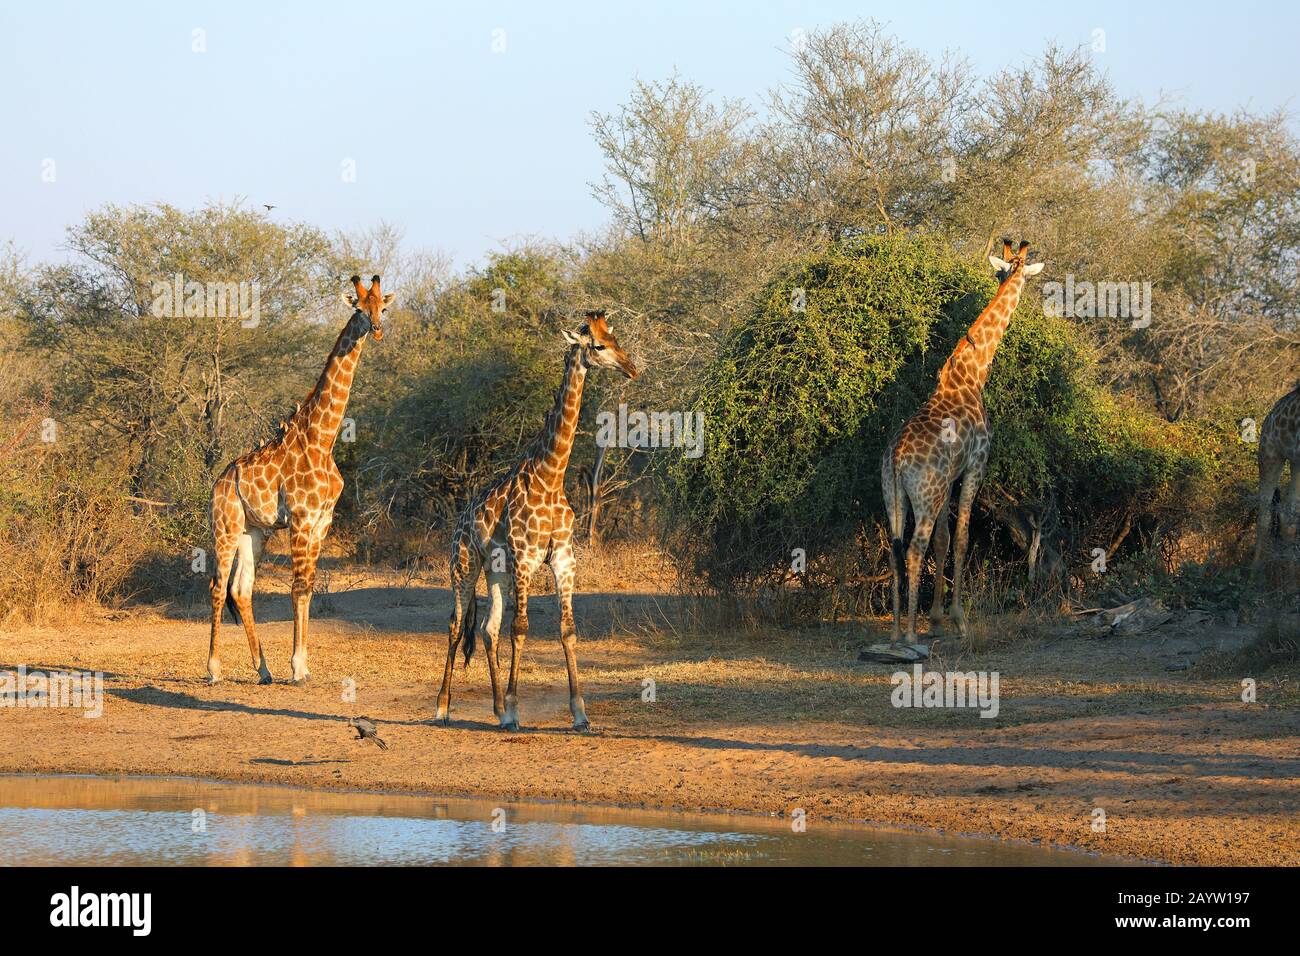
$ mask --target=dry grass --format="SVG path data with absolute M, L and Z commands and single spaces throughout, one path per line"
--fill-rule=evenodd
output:
M 1289 619 L 1277 615 L 1261 625 L 1257 638 L 1244 647 L 1233 651 L 1211 654 L 1199 661 L 1196 669 L 1198 674 L 1208 677 L 1284 672 L 1300 676 L 1300 623 L 1294 617 Z
M 42 473 L 35 466 L 7 468 L 2 478 L 10 489 L 0 502 L 0 567 L 0 622 L 70 623 L 117 604 L 122 589 L 150 553 L 154 529 L 148 515 L 134 514 L 115 483 L 91 479 L 57 463 Z

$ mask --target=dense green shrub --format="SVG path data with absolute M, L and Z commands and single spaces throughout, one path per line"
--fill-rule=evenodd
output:
M 673 536 L 692 556 L 693 569 L 719 588 L 743 586 L 784 576 L 794 548 L 804 548 L 810 561 L 842 552 L 864 528 L 882 517 L 879 460 L 890 437 L 934 388 L 939 367 L 996 290 L 993 277 L 925 236 L 857 239 L 796 263 L 766 288 L 709 369 L 692 405 L 706 416 L 706 452 L 699 460 L 676 459 L 668 470 Z M 993 454 L 981 497 L 986 504 L 1009 500 L 1052 508 L 1075 537 L 1112 534 L 1117 515 L 1156 516 L 1214 467 L 1208 442 L 1114 401 L 1094 383 L 1091 352 L 1073 325 L 1043 314 L 1031 284 L 1003 341 L 985 394 L 994 432 Z

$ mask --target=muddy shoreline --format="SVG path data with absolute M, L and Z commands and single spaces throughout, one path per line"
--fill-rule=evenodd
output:
M 438 802 L 484 802 L 481 796 L 414 791 L 357 789 L 347 787 L 297 786 L 223 778 L 195 777 L 187 775 L 53 774 L 0 772 L 0 802 L 6 797 L 5 780 L 42 781 L 54 776 L 60 780 L 83 780 L 101 783 L 162 781 L 201 784 L 229 784 L 241 787 L 265 788 L 278 794 L 291 793 L 311 797 L 337 795 L 345 796 L 410 798 Z M 658 822 L 668 823 L 683 820 L 696 824 L 706 822 L 724 830 L 749 825 L 788 826 L 781 814 L 730 810 L 721 808 L 689 810 L 652 806 L 536 799 L 506 801 L 507 807 L 526 811 L 573 810 L 598 817 L 610 812 L 648 814 Z M 1098 852 L 1071 845 L 1046 844 L 1036 841 L 1013 838 L 1000 838 L 978 833 L 954 833 L 921 826 L 911 826 L 871 820 L 841 820 L 822 817 L 819 822 L 833 829 L 850 828 L 882 834 L 910 834 L 925 837 L 943 837 L 985 843 L 1039 848 L 1117 864 L 1159 866 L 1160 862 Z M 30 804 L 34 806 L 76 808 L 79 804 L 57 799 Z
M 97 720 L 63 709 L 0 708 L 0 773 L 182 776 L 336 791 L 384 792 L 779 818 L 802 809 L 811 828 L 820 820 L 1022 842 L 1173 864 L 1295 865 L 1300 862 L 1300 700 L 1294 679 L 1259 677 L 1259 703 L 1241 703 L 1236 679 L 1212 681 L 1165 673 L 1162 655 L 1185 649 L 1070 641 L 1030 642 L 950 662 L 964 670 L 997 670 L 1002 674 L 1000 716 L 988 721 L 973 713 L 892 708 L 888 669 L 856 664 L 850 650 L 862 627 L 803 635 L 715 635 L 676 641 L 635 625 L 637 594 L 583 594 L 578 605 L 581 665 L 593 733 L 571 732 L 564 669 L 550 606 L 536 609 L 521 682 L 522 732 L 496 729 L 483 661 L 456 671 L 451 727 L 429 726 L 445 653 L 445 589 L 397 589 L 375 580 L 335 596 L 315 620 L 310 685 L 284 684 L 291 629 L 286 601 L 274 593 L 259 601 L 259 625 L 277 683 L 258 687 L 238 628 L 226 627 L 224 684 L 203 681 L 207 628 L 191 617 L 132 616 L 58 628 L 11 629 L 0 636 L 0 667 L 104 671 L 104 710 Z M 345 719 L 362 713 L 377 721 L 389 751 L 355 739 Z M 641 697 L 645 679 L 655 681 L 656 701 Z

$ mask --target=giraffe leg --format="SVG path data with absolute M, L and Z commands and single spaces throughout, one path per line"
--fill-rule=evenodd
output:
M 1300 593 L 1300 555 L 1296 548 L 1297 531 L 1300 524 L 1300 458 L 1292 461 L 1289 487 L 1282 504 L 1280 527 L 1281 538 L 1286 546 L 1284 556 L 1287 578 L 1282 592 L 1294 594 Z
M 576 656 L 577 637 L 572 604 L 572 598 L 576 569 L 576 561 L 571 543 L 568 539 L 554 548 L 549 564 L 553 574 L 560 616 L 561 641 L 565 654 L 573 729 L 583 731 L 590 729 L 578 675 Z
M 489 603 L 487 617 L 480 631 L 484 646 L 484 655 L 486 659 L 492 688 L 493 712 L 504 728 L 504 705 L 497 658 L 497 646 L 504 607 L 505 593 L 511 579 L 510 571 L 495 571 L 489 567 L 487 574 L 487 586 Z
M 964 567 L 968 544 L 969 522 L 973 505 L 982 477 L 982 472 L 972 469 L 966 472 L 962 479 L 962 484 L 959 497 L 956 530 L 954 543 L 953 597 L 951 615 L 960 635 L 966 636 L 966 623 L 961 600 Z
M 1283 457 L 1261 444 L 1258 461 L 1259 481 L 1258 513 L 1256 543 L 1253 566 L 1258 572 L 1269 553 L 1273 514 L 1273 497 L 1280 480 L 1284 465 Z
M 293 684 L 300 685 L 307 682 L 311 676 L 307 666 L 307 646 L 310 604 L 314 583 L 314 575 L 321 545 L 330 522 L 328 518 L 322 521 L 306 518 L 301 521 L 295 520 L 290 531 L 293 574 L 291 592 L 294 614 L 293 654 L 291 661 Z
M 253 665 L 259 671 L 259 684 L 272 684 L 272 677 L 255 631 L 252 597 L 256 565 L 260 559 L 266 535 L 261 529 L 253 528 L 241 535 L 238 542 L 237 560 L 231 587 L 231 593 L 246 633 Z
M 935 569 L 934 595 L 928 616 L 931 623 L 931 634 L 941 633 L 943 629 L 945 581 L 944 574 L 950 540 L 949 524 L 951 491 L 950 487 L 937 515 L 932 538 Z
M 245 515 L 231 471 L 227 470 L 214 484 L 210 505 L 213 541 L 213 568 L 210 583 L 211 617 L 210 645 L 207 672 L 210 685 L 221 681 L 221 669 L 218 657 L 218 642 L 222 621 L 222 609 L 227 600 L 229 579 L 237 550 L 239 538 L 244 532 Z
M 915 528 L 907 553 L 908 616 L 906 635 L 907 643 L 916 644 L 916 625 L 921 571 L 939 509 L 943 499 L 941 494 L 928 499 L 919 494 L 910 496 L 915 516 Z
M 1292 463 L 1288 489 L 1282 500 L 1280 515 L 1280 534 L 1283 541 L 1289 543 L 1295 542 L 1300 521 L 1300 468 L 1297 468 L 1297 463 Z
M 882 465 L 882 490 L 887 516 L 890 538 L 889 559 L 890 563 L 893 618 L 892 624 L 891 643 L 897 643 L 901 636 L 900 587 L 901 576 L 905 568 L 903 543 L 908 509 L 908 499 L 902 488 L 894 469 L 891 450 L 886 452 Z
M 228 584 L 238 545 L 239 536 L 223 531 L 218 531 L 215 537 L 213 577 L 210 582 L 211 612 L 211 626 L 209 655 L 207 669 L 209 683 L 215 685 L 221 681 L 221 668 L 218 656 L 218 639 L 221 626 L 222 611 L 225 604 Z
M 475 590 L 480 569 L 476 550 L 472 548 L 462 539 L 458 538 L 453 544 L 453 553 L 451 569 L 451 590 L 453 605 L 448 634 L 448 649 L 442 684 L 438 697 L 435 720 L 445 725 L 450 723 L 449 713 L 455 656 L 464 637 L 477 623 Z
M 515 609 L 511 627 L 511 660 L 505 699 L 505 712 L 501 719 L 501 727 L 510 730 L 519 731 L 517 688 L 519 669 L 528 631 L 528 601 L 531 578 L 539 562 L 531 552 L 517 557 L 514 566 Z

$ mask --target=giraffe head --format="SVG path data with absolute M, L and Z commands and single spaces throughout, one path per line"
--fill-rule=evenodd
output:
M 359 312 L 368 323 L 370 331 L 376 341 L 382 340 L 383 333 L 382 324 L 383 315 L 395 298 L 395 293 L 381 294 L 381 280 L 379 275 L 373 275 L 369 289 L 363 288 L 359 275 L 352 275 L 351 280 L 356 294 L 340 293 L 340 298 L 354 310 L 354 319 Z
M 1000 285 L 1004 283 L 1014 274 L 1018 271 L 1025 278 L 1035 275 L 1044 268 L 1044 263 L 1040 262 L 1030 265 L 1025 265 L 1029 246 L 1029 241 L 1022 241 L 1017 252 L 1012 255 L 1012 241 L 1004 237 L 1002 257 L 990 255 L 989 260 L 994 269 Z
M 635 379 L 639 373 L 635 364 L 619 344 L 607 322 L 605 311 L 589 311 L 585 313 L 587 321 L 578 332 L 563 331 L 564 339 L 570 344 L 580 348 L 582 361 L 588 367 L 616 369 L 629 379 Z

